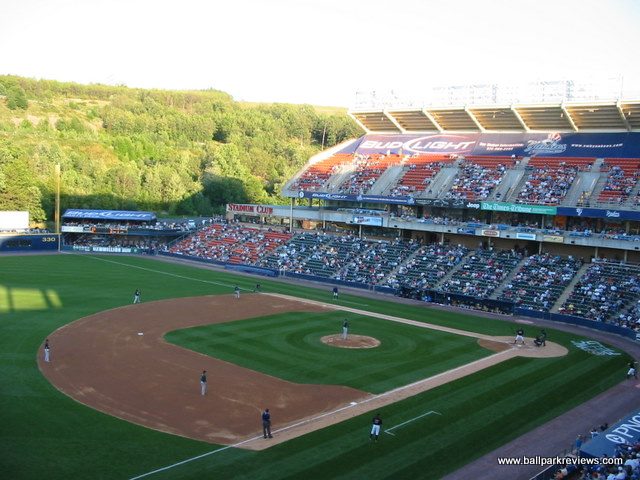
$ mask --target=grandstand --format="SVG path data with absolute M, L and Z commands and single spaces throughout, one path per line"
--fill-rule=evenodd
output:
M 378 288 L 391 288 L 417 298 L 437 299 L 443 294 L 462 304 L 494 305 L 555 313 L 568 313 L 564 305 L 574 288 L 589 265 L 599 262 L 625 269 L 640 262 L 640 100 L 604 101 L 498 105 L 433 106 L 416 108 L 384 108 L 349 111 L 350 115 L 366 133 L 313 158 L 283 187 L 283 195 L 291 199 L 289 207 L 274 207 L 271 215 L 259 217 L 261 222 L 282 226 L 289 230 L 308 229 L 359 239 L 365 252 L 373 238 L 417 247 L 398 256 L 398 265 L 385 270 L 374 264 L 375 275 L 362 275 L 363 256 L 328 255 L 332 248 L 330 239 L 310 257 L 296 259 L 295 270 L 280 261 L 280 269 L 336 281 L 354 281 Z M 608 315 L 596 314 L 595 319 L 613 323 L 623 310 L 627 327 L 638 319 L 633 314 L 639 297 L 635 293 L 622 299 Z M 228 211 L 228 217 L 249 222 L 257 218 Z M 573 301 L 574 310 L 587 319 L 590 315 Z
M 227 223 L 213 222 L 198 232 L 160 249 L 162 254 L 186 256 L 250 268 L 253 273 L 277 274 L 363 288 L 472 308 L 619 327 L 618 333 L 633 335 L 640 330 L 640 289 L 635 285 L 640 261 L 640 101 L 602 102 L 498 106 L 438 107 L 399 110 L 353 111 L 349 115 L 365 129 L 365 134 L 314 156 L 283 188 L 283 195 L 291 200 L 289 205 L 227 205 Z

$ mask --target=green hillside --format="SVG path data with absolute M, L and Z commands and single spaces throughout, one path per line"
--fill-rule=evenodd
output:
M 278 193 L 282 184 L 313 155 L 326 148 L 362 133 L 344 110 L 289 104 L 243 104 L 221 91 L 180 91 L 150 90 L 100 85 L 83 85 L 0 75 L 0 207 L 4 210 L 29 210 L 33 221 L 41 222 L 53 217 L 54 167 L 60 163 L 62 172 L 61 207 L 148 210 L 180 215 L 210 215 L 221 211 L 226 203 L 283 203 Z

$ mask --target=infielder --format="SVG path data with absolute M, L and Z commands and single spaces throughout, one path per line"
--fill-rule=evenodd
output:
M 134 293 L 133 305 L 134 304 L 140 303 L 141 291 L 138 289 L 136 289 Z
M 49 340 L 47 339 L 45 340 L 44 349 L 44 361 L 46 362 L 50 362 L 50 353 Z
M 201 395 L 206 395 L 206 387 L 207 381 L 206 374 L 206 370 L 203 370 L 202 372 L 200 381 L 201 385 Z
M 237 285 L 234 289 L 234 294 L 236 299 L 239 299 L 240 297 L 240 289 Z

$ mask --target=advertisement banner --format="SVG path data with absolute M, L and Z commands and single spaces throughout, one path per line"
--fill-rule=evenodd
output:
M 156 220 L 156 215 L 152 212 L 126 211 L 110 210 L 72 209 L 67 209 L 62 216 L 64 219 L 74 219 L 97 220 L 103 221 L 108 220 L 121 221 L 125 220 L 140 221 L 152 221 Z
M 472 153 L 481 134 L 439 134 L 417 135 L 366 135 L 360 143 L 356 151 L 361 154 L 378 154 L 382 153 L 403 155 L 408 154 L 441 154 L 468 155 Z
M 462 199 L 423 199 L 417 198 L 414 203 L 418 205 L 438 207 L 455 208 L 478 209 L 482 208 L 480 202 L 473 202 Z
M 581 455 L 590 458 L 600 458 L 605 454 L 612 458 L 616 458 L 617 448 L 620 444 L 632 444 L 636 442 L 640 432 L 640 411 L 636 411 L 616 423 L 594 438 L 584 444 L 581 448 Z
M 337 194 L 333 193 L 300 191 L 297 195 L 300 198 L 306 198 L 340 201 L 376 203 L 394 204 L 413 205 L 416 203 L 414 197 L 393 197 L 385 196 L 363 195 Z
M 557 243 L 564 243 L 564 238 L 563 236 L 553 235 L 543 235 L 542 240 L 542 241 L 546 242 Z
M 552 215 L 556 215 L 557 211 L 557 207 L 538 205 L 517 204 L 497 202 L 481 202 L 481 209 L 484 210 L 517 213 L 537 214 Z
M 434 154 L 458 156 L 458 155 L 499 156 L 512 157 L 549 156 L 589 158 L 640 158 L 640 132 L 616 133 L 593 133 L 553 132 L 551 133 L 527 133 L 481 134 L 477 133 L 461 134 L 430 134 L 426 135 L 390 134 L 385 135 L 373 134 L 363 136 L 355 145 L 346 146 L 342 153 L 377 154 L 394 154 L 405 155 L 418 154 L 425 155 Z
M 536 234 L 532 233 L 516 233 L 516 239 L 531 240 L 536 240 Z
M 382 217 L 355 216 L 354 215 L 350 223 L 354 224 L 374 226 L 382 226 L 383 222 Z
M 226 204 L 226 211 L 232 213 L 244 214 L 265 215 L 269 216 L 273 214 L 273 207 L 264 205 L 244 204 Z
M 610 209 L 601 209 L 577 207 L 558 207 L 557 211 L 559 215 L 563 215 L 576 217 L 599 218 L 603 218 L 619 220 L 640 220 L 640 211 L 630 211 Z

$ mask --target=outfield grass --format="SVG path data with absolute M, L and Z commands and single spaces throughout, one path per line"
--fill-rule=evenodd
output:
M 127 479 L 210 452 L 216 453 L 144 478 L 159 479 L 281 479 L 438 478 L 573 407 L 619 382 L 626 357 L 594 356 L 575 348 L 570 342 L 583 337 L 549 329 L 550 338 L 570 349 L 568 356 L 550 359 L 516 358 L 382 409 L 386 429 L 405 423 L 375 444 L 367 440 L 371 414 L 363 415 L 260 452 L 211 445 L 149 430 L 89 409 L 57 391 L 40 373 L 35 360 L 44 338 L 65 324 L 93 313 L 131 303 L 134 289 L 141 288 L 144 302 L 168 298 L 232 293 L 234 284 L 251 291 L 256 282 L 253 278 L 165 263 L 142 257 L 58 255 L 46 256 L 0 257 L 0 424 L 0 477 L 12 479 L 48 478 L 53 479 Z M 303 322 L 288 315 L 202 327 L 210 341 L 201 344 L 188 329 L 167 334 L 171 341 L 184 342 L 201 351 L 292 380 L 344 384 L 376 393 L 487 354 L 470 339 L 352 314 L 353 332 L 389 339 L 382 346 L 371 350 L 337 352 L 316 342 L 329 321 L 335 333 L 340 333 L 336 318 L 322 313 L 306 314 Z M 502 321 L 343 294 L 335 304 L 493 335 L 511 335 L 512 325 Z M 330 288 L 317 289 L 260 279 L 263 290 L 329 302 L 331 298 Z M 251 341 L 253 356 L 230 340 L 239 336 Z M 275 346 L 283 350 L 272 364 L 261 355 Z M 269 322 L 269 335 L 252 335 L 252 329 Z M 357 368 L 342 368 L 358 357 Z M 371 365 L 372 373 L 360 365 Z

